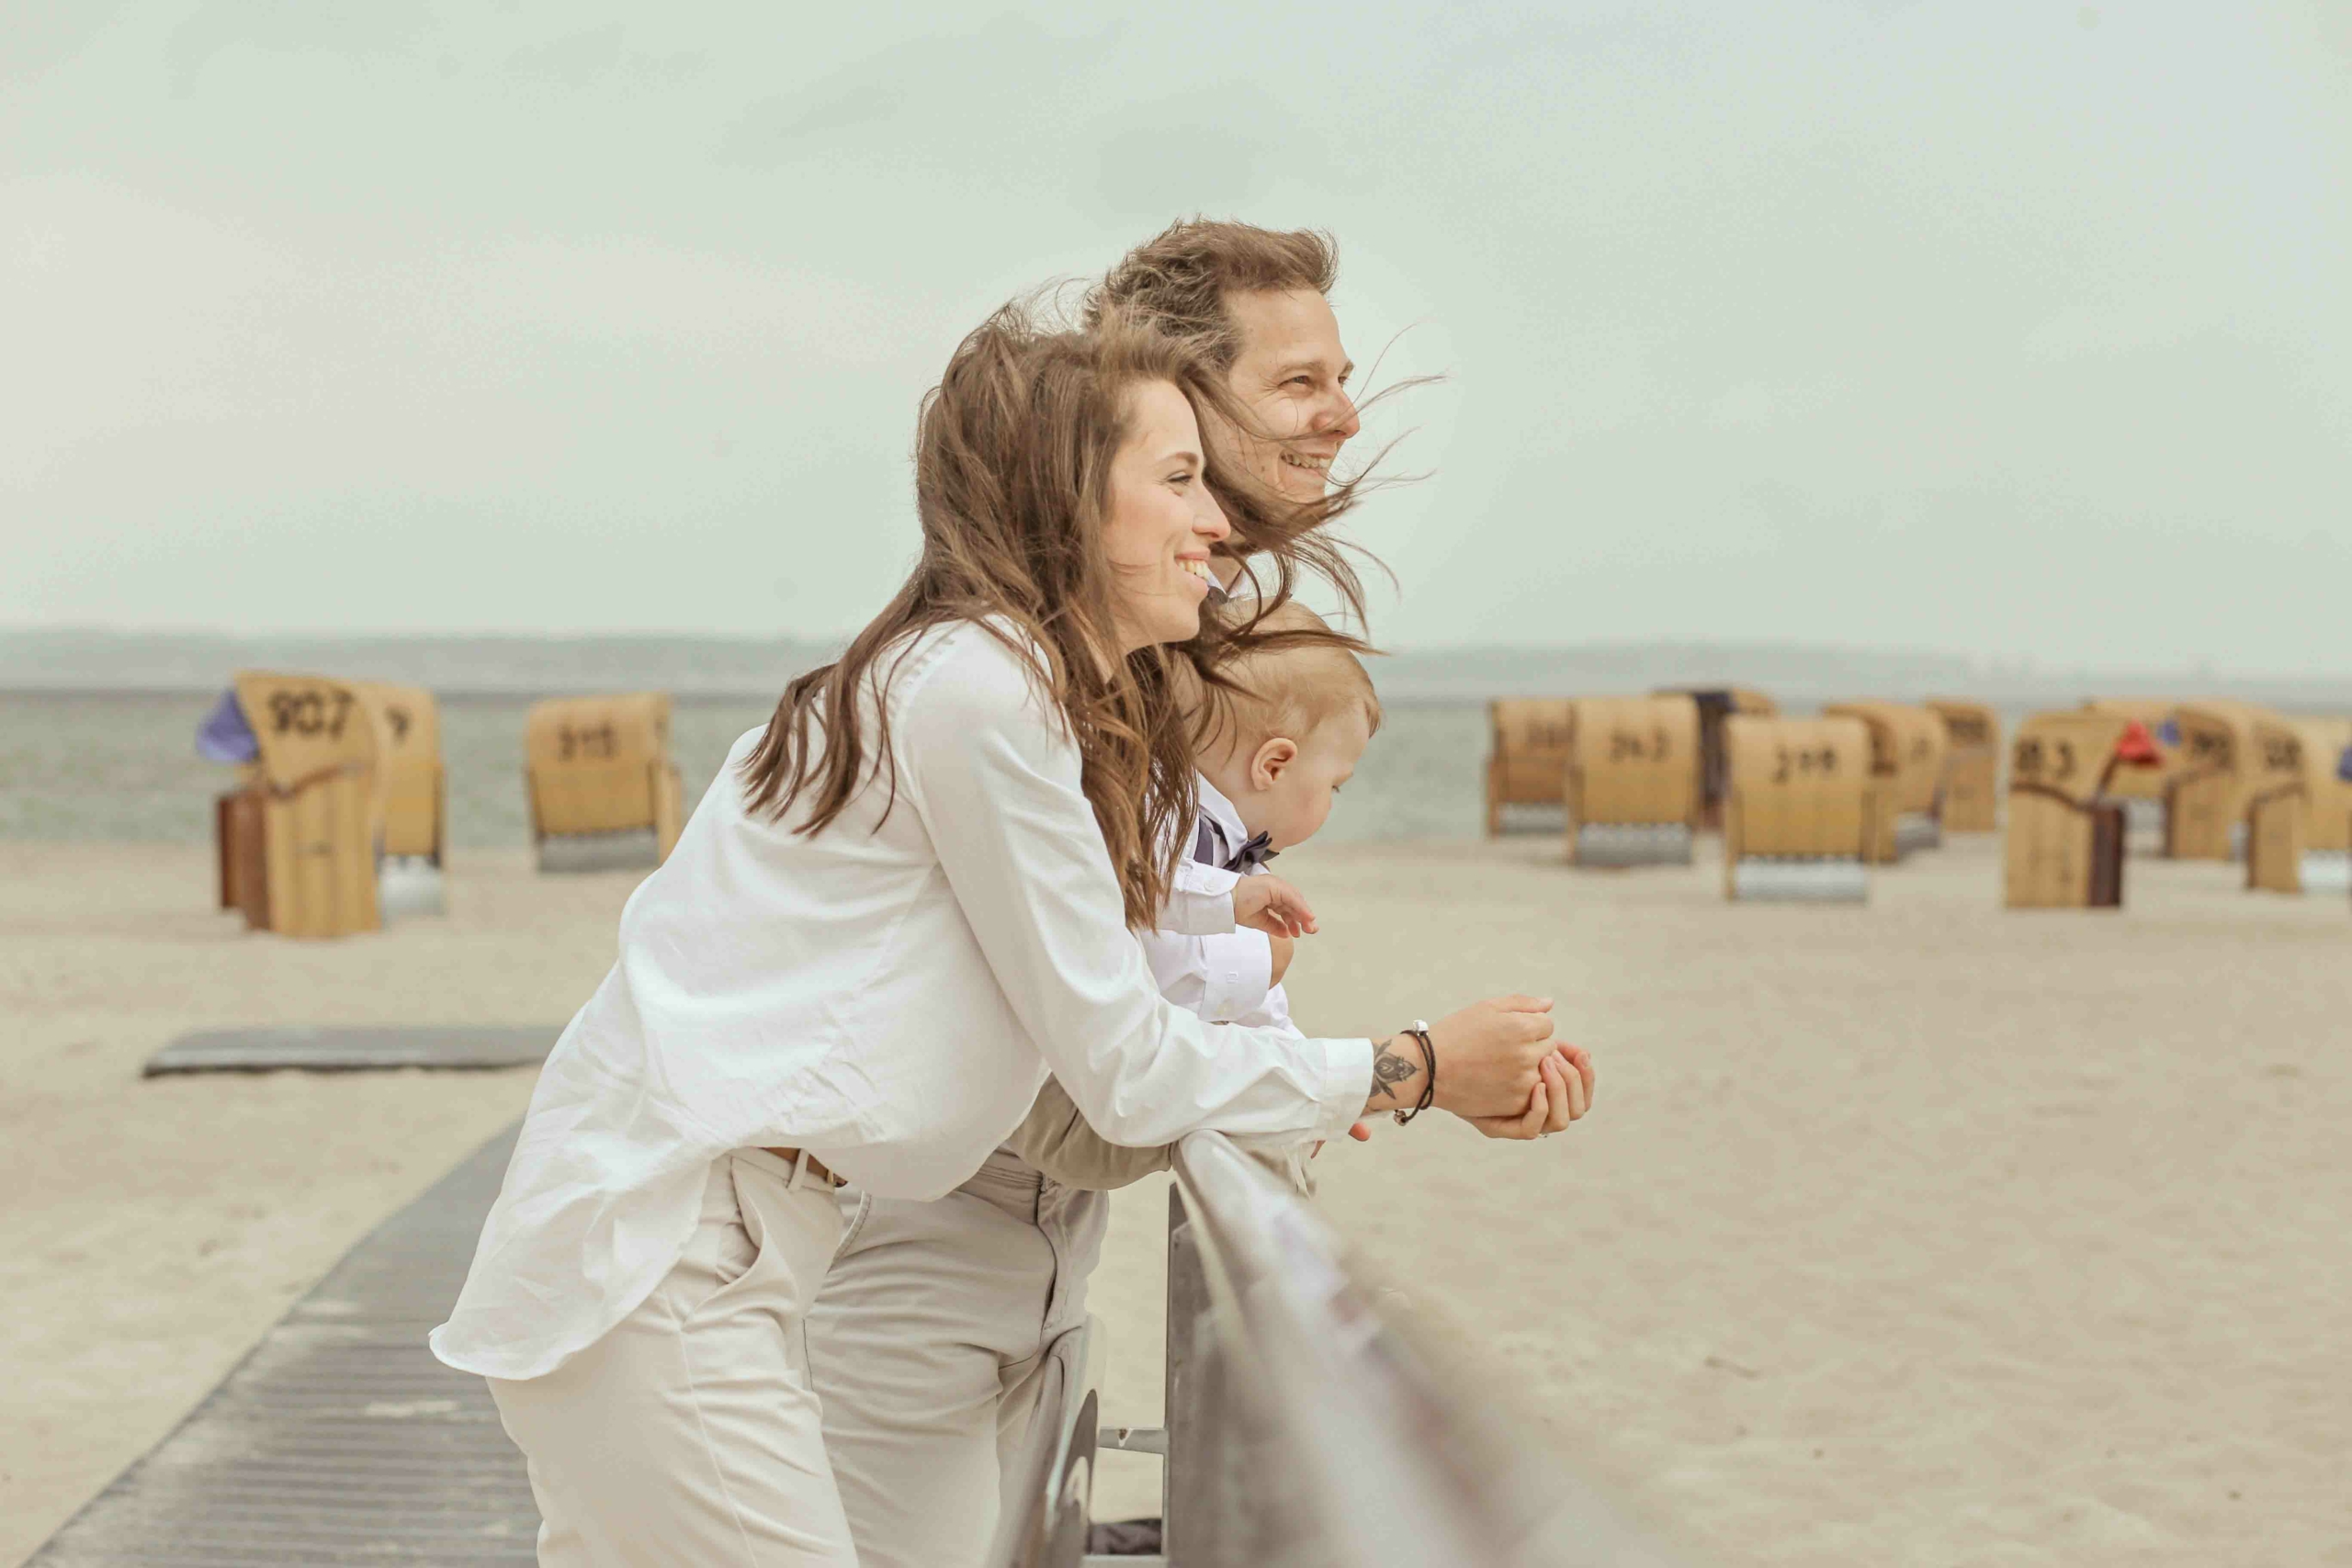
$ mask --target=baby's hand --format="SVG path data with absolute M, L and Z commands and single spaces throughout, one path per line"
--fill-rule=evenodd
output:
M 1236 925 L 1259 930 L 1273 937 L 1291 938 L 1317 932 L 1316 917 L 1302 894 L 1285 880 L 1271 875 L 1242 876 L 1233 893 Z
M 1295 952 L 1295 939 L 1278 936 L 1269 936 L 1271 953 L 1270 985 L 1282 985 Z

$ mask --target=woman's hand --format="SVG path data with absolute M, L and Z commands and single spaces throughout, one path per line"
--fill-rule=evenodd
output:
M 1290 939 L 1317 931 L 1315 915 L 1301 892 L 1282 878 L 1264 874 L 1241 877 L 1233 892 L 1235 924 L 1261 931 L 1272 937 Z
M 1540 1064 L 1538 1084 L 1531 1093 L 1527 1109 L 1519 1115 L 1467 1119 L 1487 1137 L 1528 1140 L 1564 1129 L 1569 1122 L 1581 1118 L 1590 1108 L 1594 1077 L 1589 1053 L 1578 1047 L 1561 1044 Z

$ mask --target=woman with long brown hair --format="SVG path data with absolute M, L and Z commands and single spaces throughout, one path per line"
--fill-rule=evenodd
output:
M 507 1427 L 530 1461 L 544 1564 L 854 1562 L 806 1371 L 802 1326 L 839 1233 L 834 1171 L 883 1196 L 933 1198 L 962 1182 L 1022 1118 L 1049 1068 L 1104 1136 L 1150 1145 L 1206 1127 L 1288 1140 L 1335 1136 L 1371 1108 L 1420 1100 L 1532 1134 L 1556 1122 L 1538 1067 L 1551 1048 L 1548 1004 L 1521 997 L 1472 1005 L 1415 1037 L 1324 1041 L 1203 1022 L 1160 999 L 1130 932 L 1170 907 L 1171 827 L 1192 814 L 1190 741 L 1170 688 L 1177 660 L 1204 661 L 1209 554 L 1238 528 L 1266 552 L 1295 552 L 1301 520 L 1212 469 L 1195 412 L 1227 396 L 1179 346 L 1112 321 L 1089 334 L 1046 333 L 1010 308 L 967 338 L 922 410 L 915 458 L 923 554 L 907 584 L 836 663 L 792 682 L 769 727 L 741 740 L 666 863 L 634 894 L 622 919 L 618 962 L 550 1055 L 460 1301 L 432 1343 L 445 1362 L 488 1376 Z M 1233 900 L 1190 914 L 1231 925 Z

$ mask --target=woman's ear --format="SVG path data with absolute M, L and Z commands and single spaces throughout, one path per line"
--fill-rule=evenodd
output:
M 1250 761 L 1250 781 L 1253 787 L 1261 791 L 1272 788 L 1298 755 L 1298 747 L 1288 738 L 1273 737 L 1261 743 Z

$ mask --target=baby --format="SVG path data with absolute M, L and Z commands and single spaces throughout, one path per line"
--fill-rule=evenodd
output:
M 1197 700 L 1194 721 L 1199 811 L 1171 905 L 1220 897 L 1233 871 L 1246 879 L 1229 888 L 1238 931 L 1221 935 L 1188 935 L 1172 917 L 1141 940 L 1162 996 L 1211 1022 L 1293 1029 L 1283 985 L 1297 935 L 1315 930 L 1312 912 L 1288 884 L 1267 874 L 1265 862 L 1318 832 L 1382 720 L 1381 708 L 1369 676 L 1352 653 L 1329 642 L 1276 642 L 1224 666 L 1236 689 L 1211 689 Z M 1091 1130 L 1058 1083 L 1049 1080 L 1030 1115 L 1006 1145 L 1053 1180 L 1085 1190 L 1108 1190 L 1170 1166 L 1171 1151 L 1113 1145 Z M 1322 621 L 1294 604 L 1268 617 L 1261 630 L 1321 632 Z M 1294 1145 L 1271 1155 L 1302 1192 L 1313 1190 L 1305 1163 L 1312 1150 Z

